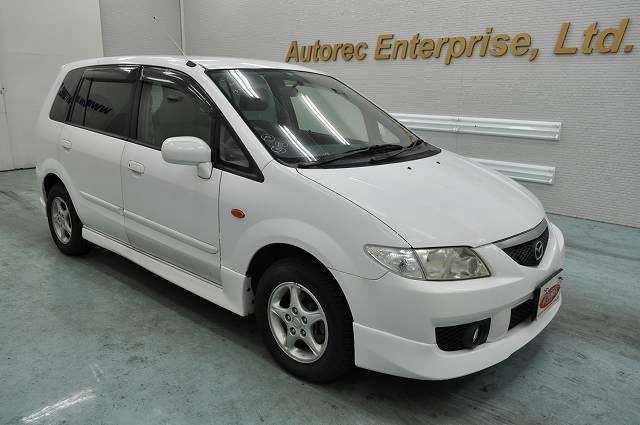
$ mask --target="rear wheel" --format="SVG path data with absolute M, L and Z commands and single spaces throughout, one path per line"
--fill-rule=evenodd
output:
M 78 217 L 69 195 L 63 185 L 55 185 L 49 191 L 47 195 L 47 215 L 50 231 L 53 239 L 59 249 L 64 253 L 68 255 L 82 255 L 89 251 L 92 245 L 87 241 L 82 238 L 82 223 Z
M 332 381 L 341 376 L 353 367 L 353 342 L 352 319 L 347 303 L 337 284 L 326 270 L 319 266 L 300 258 L 286 258 L 277 261 L 265 271 L 258 285 L 256 310 L 257 320 L 264 342 L 278 364 L 291 373 L 303 379 L 320 383 Z

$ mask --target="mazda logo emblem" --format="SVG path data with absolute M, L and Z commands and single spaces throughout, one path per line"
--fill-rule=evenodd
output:
M 534 251 L 534 255 L 536 260 L 538 261 L 543 257 L 544 251 L 544 245 L 542 241 L 538 240 L 535 244 Z

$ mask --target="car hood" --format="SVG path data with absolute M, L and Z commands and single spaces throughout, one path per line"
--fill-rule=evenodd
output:
M 521 185 L 496 172 L 453 153 L 443 151 L 439 154 L 417 160 L 359 167 L 337 168 L 314 168 L 298 169 L 299 173 L 348 199 L 375 216 L 393 229 L 414 248 L 441 246 L 478 246 L 504 239 L 532 228 L 543 220 L 545 212 L 537 198 Z

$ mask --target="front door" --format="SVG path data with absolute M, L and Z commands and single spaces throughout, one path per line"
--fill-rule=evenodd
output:
M 121 163 L 126 234 L 131 245 L 137 249 L 215 283 L 220 283 L 220 269 L 218 199 L 221 171 L 214 168 L 210 179 L 199 178 L 195 166 L 170 164 L 163 160 L 161 152 L 162 143 L 167 138 L 177 136 L 192 136 L 199 137 L 210 145 L 215 124 L 214 108 L 202 89 L 187 76 L 177 71 L 146 66 L 143 70 L 139 107 L 134 131 L 135 137 L 126 143 Z

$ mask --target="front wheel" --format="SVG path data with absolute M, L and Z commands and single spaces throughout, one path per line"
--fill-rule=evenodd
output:
M 264 342 L 278 364 L 294 375 L 309 381 L 321 383 L 332 381 L 341 376 L 353 367 L 353 341 L 352 318 L 344 296 L 328 271 L 317 265 L 299 258 L 285 258 L 276 262 L 265 271 L 258 285 L 256 310 L 257 320 Z

